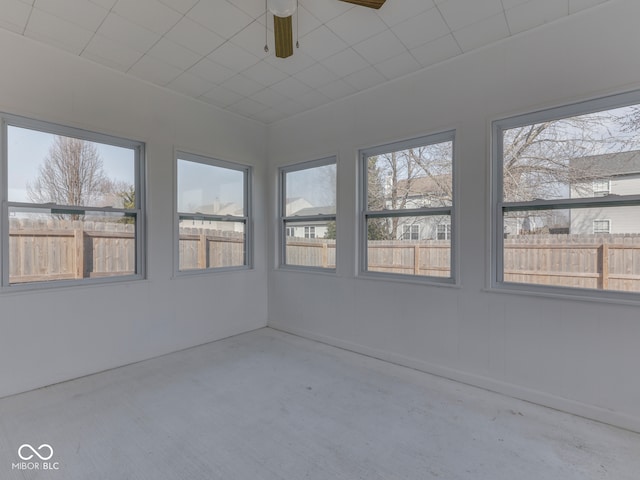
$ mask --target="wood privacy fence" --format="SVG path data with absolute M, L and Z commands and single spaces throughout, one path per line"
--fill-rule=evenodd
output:
M 130 275 L 136 271 L 135 226 L 131 224 L 102 222 L 85 222 L 53 219 L 41 220 L 10 218 L 9 273 L 11 283 L 19 283 L 61 279 L 75 279 L 104 276 Z M 504 279 L 509 282 L 579 287 L 584 288 L 640 292 L 640 235 L 524 235 L 504 239 Z M 421 241 L 399 241 L 370 241 L 368 252 L 369 269 L 373 271 L 430 276 L 450 276 L 450 246 L 448 241 L 431 240 Z M 244 233 L 203 228 L 180 228 L 180 270 L 243 265 L 245 261 Z M 317 239 L 287 238 L 287 264 L 334 268 L 336 260 L 335 240 Z

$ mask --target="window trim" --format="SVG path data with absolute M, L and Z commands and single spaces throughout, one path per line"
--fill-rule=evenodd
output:
M 146 279 L 147 253 L 146 227 L 146 167 L 146 146 L 144 142 L 134 140 L 61 124 L 0 112 L 0 142 L 1 146 L 0 161 L 0 201 L 2 205 L 0 216 L 0 292 L 42 290 L 64 287 L 99 285 L 134 281 Z M 42 204 L 8 201 L 8 130 L 9 126 L 55 135 L 71 137 L 90 142 L 130 149 L 134 152 L 134 182 L 136 204 L 134 209 L 102 207 L 55 205 L 55 209 L 64 210 L 73 213 L 79 210 L 118 213 L 135 213 L 136 218 L 135 229 L 135 266 L 136 270 L 134 274 L 76 279 L 47 280 L 35 282 L 11 284 L 9 276 L 9 207 L 35 207 L 46 208 L 48 204 Z
M 193 153 L 177 148 L 174 153 L 174 264 L 173 268 L 175 277 L 188 277 L 200 275 L 207 275 L 245 270 L 250 270 L 254 268 L 253 241 L 252 195 L 251 189 L 253 174 L 253 166 L 223 160 L 206 155 Z M 243 172 L 243 187 L 244 217 L 237 216 L 178 212 L 178 164 L 179 160 L 183 160 L 206 165 Z M 243 265 L 219 267 L 197 268 L 185 270 L 180 270 L 179 223 L 181 218 L 189 218 L 195 220 L 226 221 L 244 223 L 244 261 Z
M 360 208 L 358 232 L 358 247 L 359 251 L 358 276 L 364 278 L 378 279 L 443 286 L 459 286 L 458 255 L 458 228 L 454 228 L 457 223 L 458 167 L 456 137 L 458 132 L 454 129 L 445 131 L 393 142 L 368 148 L 361 149 L 358 156 L 359 180 L 359 202 Z M 431 145 L 450 141 L 452 145 L 452 205 L 447 207 L 427 207 L 399 210 L 368 210 L 368 176 L 367 159 L 372 156 L 403 150 Z M 380 272 L 368 270 L 368 236 L 367 219 L 372 218 L 407 217 L 417 215 L 421 217 L 443 215 L 449 215 L 452 230 L 451 237 L 450 269 L 451 277 L 446 277 Z
M 547 121 L 552 121 L 640 104 L 640 90 L 605 96 L 529 112 L 491 121 L 491 136 L 489 161 L 490 165 L 489 193 L 490 231 L 490 248 L 487 289 L 494 292 L 517 293 L 547 297 L 572 298 L 588 300 L 629 301 L 635 305 L 640 299 L 640 294 L 633 292 L 624 292 L 620 291 L 509 282 L 504 282 L 504 247 L 503 212 L 509 211 L 566 209 L 573 208 L 640 206 L 640 194 L 636 195 L 571 198 L 556 200 L 535 200 L 527 202 L 502 202 L 502 178 L 503 130 L 516 128 Z
M 326 268 L 319 266 L 292 265 L 286 263 L 286 229 L 288 225 L 297 224 L 301 226 L 310 221 L 332 221 L 337 223 L 338 202 L 337 198 L 338 190 L 338 179 L 337 170 L 338 164 L 336 154 L 318 159 L 282 166 L 278 168 L 278 231 L 277 240 L 278 244 L 277 267 L 278 269 L 335 274 L 337 270 L 338 248 L 338 234 L 336 229 L 336 238 L 335 242 L 336 254 L 336 267 L 332 268 Z M 336 214 L 320 214 L 312 216 L 286 216 L 286 174 L 320 167 L 334 165 L 336 166 Z
M 592 224 L 592 229 L 593 235 L 604 234 L 610 234 L 611 232 L 611 221 L 612 220 L 608 219 L 596 218 L 598 219 L 593 219 Z M 596 231 L 596 222 L 606 222 L 607 227 L 607 231 L 605 232 Z

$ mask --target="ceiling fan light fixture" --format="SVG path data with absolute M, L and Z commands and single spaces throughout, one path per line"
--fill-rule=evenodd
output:
M 292 16 L 295 11 L 297 7 L 297 0 L 268 0 L 267 3 L 269 11 L 275 16 L 279 17 L 284 18 Z

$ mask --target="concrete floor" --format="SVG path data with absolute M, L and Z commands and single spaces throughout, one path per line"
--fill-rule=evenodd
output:
M 578 480 L 593 479 L 636 480 L 640 477 L 640 439 L 639 435 L 271 330 L 263 329 L 160 358 L 0 400 L 0 479 L 66 479 L 152 480 L 203 479 L 246 480 L 353 479 Z M 42 444 L 50 444 L 54 454 L 45 462 L 34 455 L 30 462 L 59 468 L 55 470 L 17 470 L 19 446 L 30 443 L 45 459 L 50 452 Z M 25 447 L 21 452 L 25 458 L 34 453 Z

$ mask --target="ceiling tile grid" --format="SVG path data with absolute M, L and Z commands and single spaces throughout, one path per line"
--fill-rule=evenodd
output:
M 604 3 L 610 0 L 388 0 L 379 11 L 336 0 L 298 0 L 298 9 L 293 18 L 294 41 L 300 42 L 290 58 L 281 59 L 274 56 L 273 16 L 265 11 L 265 0 L 2 0 L 0 27 L 144 80 L 263 123 L 271 123 L 376 86 L 456 56 Z

